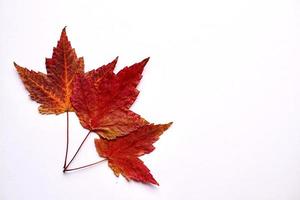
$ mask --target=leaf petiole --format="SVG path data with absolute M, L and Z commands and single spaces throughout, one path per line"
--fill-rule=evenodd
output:
M 79 147 L 70 161 L 66 166 L 66 168 L 65 166 L 63 172 L 65 173 L 67 170 L 69 166 L 77 155 L 85 142 L 89 135 L 90 135 L 91 131 L 90 130 L 82 142 Z
M 65 170 L 66 166 L 67 159 L 68 153 L 69 139 L 69 113 L 70 112 L 66 111 L 67 119 L 67 138 L 66 149 L 64 163 L 63 169 L 64 168 Z
M 68 169 L 67 168 L 63 171 L 65 172 L 69 172 L 72 171 L 86 168 L 100 163 L 106 161 L 106 159 L 105 159 L 98 161 L 90 164 L 79 167 Z

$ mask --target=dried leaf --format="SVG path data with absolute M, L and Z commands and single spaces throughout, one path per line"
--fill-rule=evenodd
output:
M 103 66 L 96 70 L 91 71 L 85 74 L 81 74 L 76 77 L 74 81 L 74 90 L 71 98 L 72 104 L 83 127 L 99 134 L 103 137 L 109 139 L 113 139 L 119 136 L 125 135 L 148 123 L 148 122 L 137 114 L 129 110 L 129 109 L 136 99 L 139 92 L 136 88 L 142 77 L 142 73 L 145 66 L 149 59 L 149 58 L 146 59 L 129 67 L 126 67 L 118 73 L 114 75 L 113 71 L 117 61 L 117 58 L 109 64 Z
M 66 30 L 65 27 L 62 31 L 60 39 L 58 42 L 57 47 L 53 49 L 53 53 L 52 58 L 46 58 L 46 64 L 47 74 L 39 72 L 31 71 L 14 63 L 17 70 L 27 90 L 29 91 L 31 99 L 41 104 L 39 107 L 39 112 L 43 114 L 59 114 L 63 113 L 67 111 L 74 111 L 70 101 L 70 97 L 72 92 L 73 82 L 74 77 L 78 74 L 83 73 L 84 67 L 84 63 L 83 58 L 77 58 L 75 50 L 71 47 L 71 43 L 70 43 L 66 34 Z
M 64 112 L 75 111 L 83 127 L 98 134 L 100 138 L 95 140 L 95 145 L 99 156 L 106 158 L 111 168 L 118 177 L 120 173 L 128 180 L 133 180 L 145 183 L 158 184 L 151 174 L 150 171 L 138 157 L 151 152 L 154 150 L 153 143 L 157 141 L 162 133 L 170 127 L 172 123 L 155 125 L 148 122 L 139 115 L 129 109 L 135 101 L 139 93 L 136 87 L 139 83 L 142 77 L 143 70 L 149 59 L 149 57 L 129 67 L 126 67 L 115 75 L 114 71 L 118 58 L 108 64 L 91 71 L 84 73 L 84 65 L 83 58 L 78 58 L 67 37 L 65 27 L 62 32 L 56 48 L 54 48 L 52 58 L 46 59 L 46 64 L 47 74 L 33 71 L 15 64 L 18 73 L 26 88 L 29 92 L 31 99 L 39 103 L 39 112 L 43 114 L 59 114 Z M 74 156 L 68 164 L 66 164 L 68 149 L 68 140 L 67 140 L 64 172 L 74 170 L 82 169 L 95 163 L 72 169 L 68 168 L 86 139 L 85 138 Z M 67 139 L 69 133 L 68 114 L 67 116 Z
M 128 180 L 132 179 L 133 180 L 145 183 L 150 183 L 158 185 L 158 183 L 153 177 L 150 172 L 150 171 L 138 157 L 151 152 L 156 148 L 152 144 L 157 141 L 162 133 L 170 127 L 172 123 L 165 124 L 157 125 L 149 124 L 142 127 L 138 129 L 123 137 L 118 138 L 115 140 L 107 140 L 102 138 L 98 139 L 95 139 L 95 145 L 99 156 L 103 157 L 108 159 L 108 163 L 111 168 L 114 172 L 116 176 L 120 176 L 118 175 L 121 174 Z

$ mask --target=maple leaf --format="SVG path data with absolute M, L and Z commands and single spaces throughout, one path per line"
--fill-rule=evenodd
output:
M 77 58 L 76 52 L 71 46 L 66 33 L 66 27 L 62 31 L 62 32 L 56 48 L 53 48 L 53 53 L 52 58 L 46 58 L 46 66 L 47 74 L 36 72 L 20 66 L 15 63 L 14 64 L 19 75 L 24 84 L 26 89 L 29 91 L 31 99 L 41 104 L 39 107 L 39 112 L 43 114 L 60 114 L 69 111 L 74 111 L 70 101 L 70 98 L 72 91 L 73 84 L 72 84 L 74 77 L 78 74 L 83 73 L 84 67 L 84 62 L 83 57 Z
M 148 123 L 147 121 L 129 109 L 136 99 L 139 93 L 139 92 L 136 88 L 142 77 L 142 73 L 145 66 L 149 59 L 148 57 L 142 61 L 131 66 L 123 69 L 116 74 L 113 71 L 117 62 L 117 57 L 114 61 L 95 70 L 77 76 L 74 81 L 73 93 L 71 97 L 71 101 L 73 106 L 82 126 L 91 131 L 95 132 L 108 139 L 113 139 L 119 136 L 125 135 Z
M 14 63 L 15 66 L 25 87 L 29 92 L 31 99 L 40 104 L 39 108 L 39 112 L 43 114 L 59 114 L 67 111 L 67 141 L 64 168 L 63 172 L 77 170 L 99 163 L 101 161 L 80 167 L 70 169 L 68 168 L 91 132 L 97 133 L 101 139 L 95 139 L 95 145 L 99 156 L 106 158 L 111 168 L 117 177 L 121 174 L 128 180 L 132 180 L 159 185 L 150 172 L 150 171 L 138 157 L 151 152 L 154 150 L 153 143 L 157 141 L 162 133 L 170 127 L 172 123 L 155 125 L 148 122 L 139 115 L 129 109 L 135 101 L 139 93 L 136 87 L 139 83 L 142 77 L 143 70 L 149 59 L 149 57 L 141 61 L 123 69 L 116 74 L 114 72 L 118 57 L 110 63 L 91 71 L 84 73 L 84 62 L 82 57 L 78 58 L 75 51 L 71 46 L 66 33 L 65 27 L 62 32 L 56 48 L 54 48 L 52 58 L 46 58 L 46 74 L 29 70 Z M 69 111 L 75 111 L 79 119 L 82 126 L 90 131 L 82 142 L 75 154 L 68 164 L 66 164 L 68 152 L 69 136 Z
M 150 172 L 150 171 L 138 157 L 151 152 L 156 148 L 152 144 L 157 141 L 162 133 L 170 127 L 172 123 L 164 124 L 156 125 L 150 124 L 143 126 L 127 135 L 119 138 L 115 140 L 107 140 L 102 138 L 98 139 L 95 139 L 95 145 L 99 156 L 106 158 L 110 167 L 117 177 L 120 173 L 128 180 L 132 179 L 133 180 L 145 183 L 150 183 L 154 184 L 159 185 L 157 181 L 153 177 Z

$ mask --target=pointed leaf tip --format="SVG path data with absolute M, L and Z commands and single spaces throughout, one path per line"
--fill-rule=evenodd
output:
M 173 123 L 174 122 L 170 122 L 167 124 L 167 128 L 169 128 Z
M 64 26 L 63 30 L 62 28 L 62 32 L 66 32 L 66 30 L 67 26 Z
M 159 183 L 154 179 L 153 183 L 152 181 L 151 183 L 155 185 L 159 186 Z
M 148 62 L 150 58 L 151 57 L 148 57 L 146 58 L 141 62 L 144 63 L 145 66 Z
M 118 62 L 119 56 L 117 56 L 113 61 L 113 63 L 117 63 Z
M 60 40 L 68 40 L 67 36 L 66 29 L 67 26 L 66 26 L 62 29 L 61 33 L 60 38 Z

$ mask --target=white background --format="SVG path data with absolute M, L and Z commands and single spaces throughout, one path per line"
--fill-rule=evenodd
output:
M 148 200 L 152 199 L 227 200 L 300 200 L 300 9 L 300 2 L 295 0 L 261 0 L 151 1 L 132 0 L 120 1 L 83 1 L 0 0 L 0 200 L 35 199 L 40 200 L 89 199 L 93 200 L 108 199 Z M 119 56 L 117 71 L 146 57 L 152 57 L 144 72 L 144 77 L 139 87 L 141 93 L 133 109 L 151 122 L 160 123 L 174 121 L 173 126 L 162 136 L 153 153 L 142 158 L 160 184 L 156 187 L 126 181 L 123 177 L 116 178 L 106 163 L 66 175 L 62 173 L 65 143 L 66 115 L 40 115 L 37 110 L 38 104 L 30 100 L 13 66 L 13 61 L 30 69 L 45 72 L 44 57 L 50 57 L 62 29 L 66 24 L 69 38 L 80 57 L 84 56 L 87 70 L 98 67 Z M 72 155 L 87 132 L 80 125 L 76 116 L 72 112 L 70 126 Z M 91 136 L 72 167 L 98 160 Z

